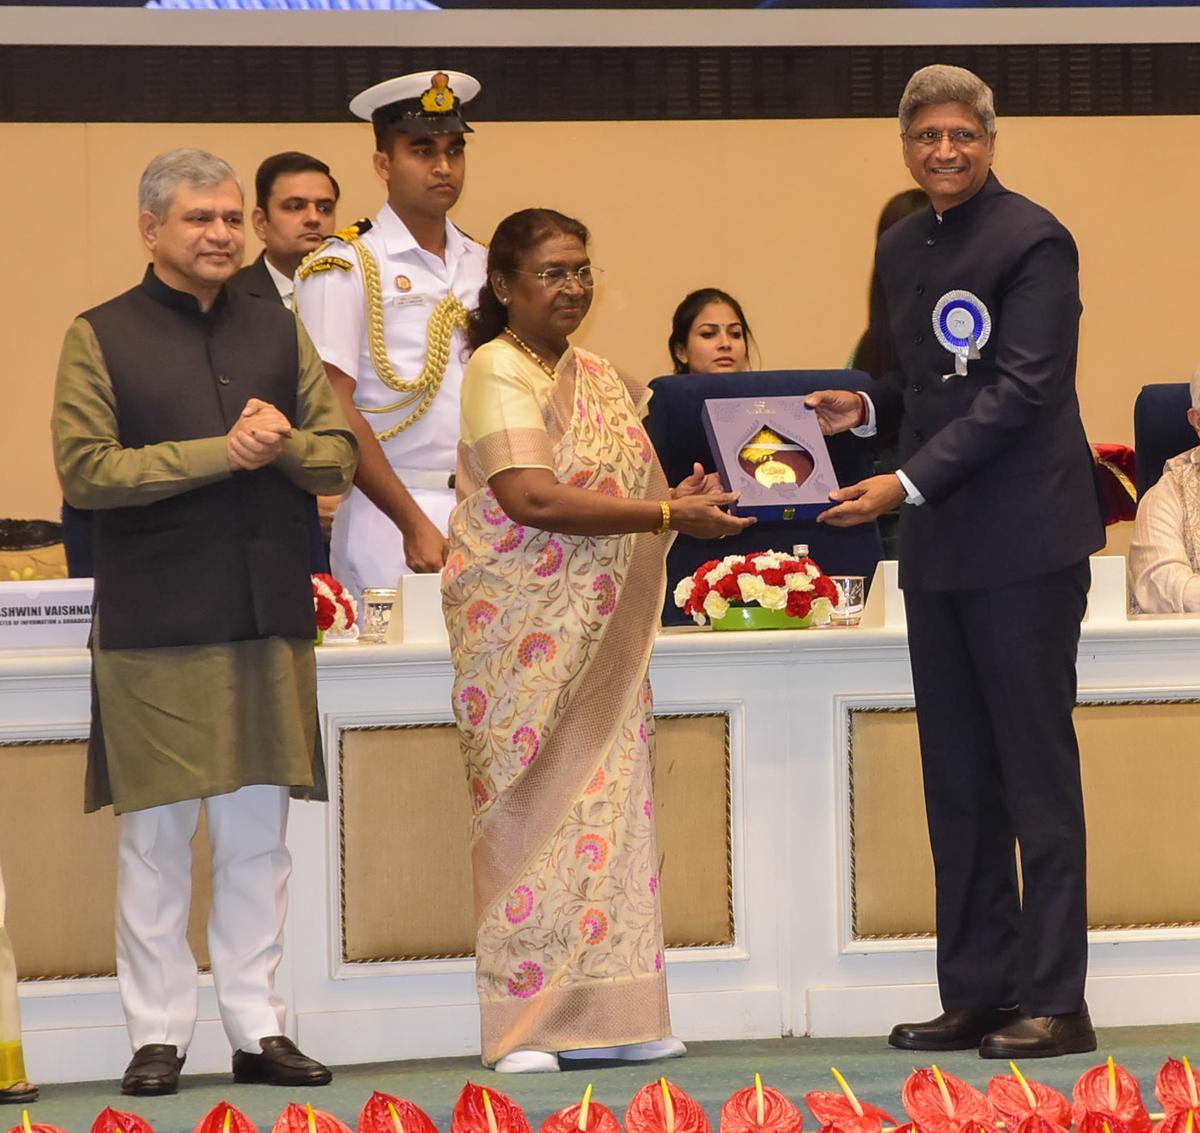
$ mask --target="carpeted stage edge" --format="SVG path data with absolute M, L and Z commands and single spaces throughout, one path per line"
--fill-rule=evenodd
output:
M 183 1075 L 179 1095 L 166 1098 L 123 1098 L 115 1081 L 42 1086 L 42 1099 L 31 1108 L 30 1121 L 55 1125 L 73 1133 L 88 1133 L 95 1116 L 106 1106 L 142 1114 L 158 1133 L 188 1133 L 210 1108 L 224 1098 L 242 1110 L 266 1133 L 288 1101 L 307 1102 L 337 1115 L 353 1129 L 363 1103 L 375 1089 L 411 1099 L 427 1111 L 443 1133 L 448 1133 L 452 1106 L 467 1079 L 506 1093 L 523 1106 L 535 1131 L 550 1112 L 578 1101 L 589 1081 L 594 1083 L 594 1098 L 610 1107 L 621 1119 L 634 1092 L 663 1073 L 702 1103 L 716 1132 L 722 1103 L 734 1090 L 752 1084 L 755 1071 L 802 1106 L 803 1094 L 813 1089 L 836 1089 L 829 1070 L 835 1064 L 862 1099 L 878 1104 L 903 1121 L 900 1093 L 904 1080 L 914 1067 L 932 1062 L 984 1090 L 991 1075 L 1010 1072 L 1005 1062 L 980 1060 L 974 1052 L 953 1052 L 927 1056 L 889 1049 L 882 1038 L 849 1039 L 787 1039 L 693 1043 L 684 1059 L 621 1068 L 536 1075 L 501 1075 L 483 1069 L 476 1058 L 437 1059 L 336 1068 L 332 1085 L 320 1089 L 296 1090 L 233 1084 L 229 1075 Z M 1153 1095 L 1154 1077 L 1166 1057 L 1187 1055 L 1200 1063 L 1200 1024 L 1102 1029 L 1097 1053 L 1023 1063 L 1026 1074 L 1068 1094 L 1080 1073 L 1111 1055 L 1139 1079 L 1148 1110 L 1160 1109 Z M 0 1130 L 20 1125 L 20 1107 L 0 1107 Z M 816 1125 L 806 1111 L 806 1130 Z

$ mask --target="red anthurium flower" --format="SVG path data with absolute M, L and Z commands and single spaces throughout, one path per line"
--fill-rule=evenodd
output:
M 1194 1124 L 1200 1127 L 1200 1088 L 1196 1073 L 1186 1057 L 1182 1061 L 1170 1057 L 1161 1067 L 1156 1079 L 1155 1092 L 1168 1117 L 1178 1112 L 1185 1113 L 1190 1110 L 1195 1113 Z
M 860 1101 L 844 1078 L 835 1067 L 831 1070 L 841 1088 L 841 1092 L 815 1091 L 805 1094 L 805 1103 L 822 1127 L 822 1133 L 880 1133 L 885 1122 L 892 1127 L 897 1123 L 892 1115 L 877 1107 Z
M 1165 1118 L 1154 1126 L 1154 1133 L 1196 1133 L 1200 1128 L 1200 1118 L 1195 1110 L 1191 1109 L 1169 1111 Z
M 524 1112 L 519 1105 L 502 1093 L 467 1082 L 453 1110 L 451 1124 L 452 1133 L 533 1133 L 530 1124 Z
M 970 1122 L 990 1128 L 995 1125 L 996 1115 L 992 1104 L 984 1094 L 966 1082 L 951 1075 L 943 1073 L 935 1067 L 917 1069 L 908 1077 L 903 1090 L 903 1104 L 913 1123 L 923 1133 L 964 1133 Z
M 438 1133 L 437 1127 L 423 1110 L 414 1103 L 376 1090 L 364 1105 L 357 1120 L 357 1133 Z
M 1071 1107 L 1067 1099 L 1056 1090 L 1041 1083 L 1027 1080 L 1012 1063 L 1013 1075 L 999 1075 L 992 1078 L 988 1087 L 988 1098 L 1008 1129 L 1015 1130 L 1026 1117 L 1036 1115 L 1042 1117 L 1052 1125 L 1069 1128 L 1071 1123 Z M 1031 1127 L 1029 1133 L 1038 1133 L 1035 1127 Z
M 959 1133 L 997 1133 L 995 1125 L 982 1122 L 974 1119 L 971 1119 L 964 1122 L 959 1128 Z
M 582 1102 L 561 1109 L 549 1115 L 540 1128 L 540 1133 L 620 1133 L 621 1128 L 619 1120 L 611 1110 L 599 1103 L 592 1100 L 592 1085 L 588 1084 Z
M 856 1114 L 847 1100 L 839 1093 L 823 1091 L 814 1091 L 805 1095 L 805 1103 L 810 1111 L 821 1125 L 821 1133 L 880 1133 L 884 1125 L 895 1126 L 895 1120 L 889 1113 L 869 1103 L 861 1102 L 862 1114 Z
M 154 1133 L 153 1128 L 139 1115 L 106 1107 L 96 1118 L 91 1128 L 91 1133 Z
M 1005 1119 L 1006 1126 L 1016 1133 L 1068 1133 L 1070 1126 L 1069 1110 L 1065 1123 L 1061 1124 L 1051 1120 L 1042 1112 L 1035 1112 L 1026 1115 L 1013 1125 L 1008 1125 L 1008 1118 Z
M 626 1133 L 711 1133 L 711 1126 L 701 1106 L 683 1090 L 663 1077 L 639 1090 L 632 1099 L 625 1115 Z
M 1074 1086 L 1072 1112 L 1076 1125 L 1080 1127 L 1080 1133 L 1103 1133 L 1103 1123 L 1107 1122 L 1111 1133 L 1151 1133 L 1152 1122 L 1142 1100 L 1138 1082 L 1128 1071 L 1113 1062 L 1111 1056 L 1107 1063 L 1087 1070 Z M 1090 1116 L 1097 1119 L 1084 1131 L 1084 1120 Z
M 22 1113 L 22 1123 L 9 1129 L 9 1133 L 67 1133 L 62 1128 L 45 1123 L 30 1122 L 27 1109 Z
M 1076 1129 L 1077 1133 L 1133 1133 L 1132 1127 L 1127 1123 L 1113 1117 L 1094 1112 L 1085 1113 L 1082 1121 L 1077 1123 Z
M 762 1084 L 760 1076 L 755 1074 L 755 1086 L 736 1090 L 722 1107 L 720 1122 L 720 1133 L 756 1133 L 761 1130 L 770 1133 L 801 1133 L 804 1117 L 794 1104 L 779 1090 Z
M 326 1111 L 314 1109 L 311 1104 L 303 1106 L 296 1103 L 291 1103 L 286 1106 L 273 1126 L 272 1133 L 351 1133 L 349 1127 L 335 1116 Z
M 194 1126 L 194 1133 L 258 1133 L 257 1127 L 243 1112 L 230 1105 L 227 1101 L 221 1100 Z

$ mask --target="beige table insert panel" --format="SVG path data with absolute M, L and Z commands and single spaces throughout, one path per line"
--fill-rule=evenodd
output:
M 1089 923 L 1094 929 L 1200 924 L 1200 890 L 1195 886 L 1189 854 L 1180 854 L 1181 834 L 1191 828 L 1200 806 L 1200 780 L 1191 770 L 1200 723 L 1200 702 L 1091 703 L 1076 708 L 1088 830 Z M 933 878 L 922 796 L 915 712 L 856 709 L 851 712 L 852 735 L 850 757 L 854 937 L 860 939 L 932 934 L 934 921 Z
M 346 729 L 341 733 L 343 938 L 346 961 L 367 962 L 471 955 L 474 936 L 468 844 L 469 810 L 462 758 L 454 725 L 423 725 Z M 657 720 L 655 795 L 665 931 L 668 947 L 733 942 L 730 866 L 728 721 L 725 715 L 663 717 Z
M 109 808 L 86 816 L 82 812 L 86 744 L 79 741 L 0 744 L 0 861 L 7 893 L 7 923 L 21 979 L 59 979 L 115 975 L 115 906 L 117 821 Z M 194 955 L 203 968 L 209 963 L 205 933 L 211 894 L 211 857 L 202 815 L 194 846 L 192 905 L 189 938 Z

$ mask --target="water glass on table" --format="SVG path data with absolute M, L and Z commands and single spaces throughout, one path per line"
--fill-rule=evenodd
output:
M 856 626 L 861 619 L 865 600 L 865 580 L 863 576 L 830 576 L 831 580 L 838 589 L 839 599 L 832 613 L 832 621 L 834 625 L 847 626 Z
M 386 641 L 392 612 L 397 596 L 397 590 L 393 588 L 368 588 L 363 590 L 363 614 L 360 641 L 371 643 L 382 643 Z

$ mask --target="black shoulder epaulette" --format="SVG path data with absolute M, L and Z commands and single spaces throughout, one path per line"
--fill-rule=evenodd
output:
M 335 241 L 352 244 L 373 227 L 369 218 L 363 218 L 350 225 L 335 232 L 303 259 L 296 275 L 301 280 L 305 280 L 312 275 L 334 270 L 353 271 L 353 265 L 350 261 L 335 255 L 328 254 Z
M 345 242 L 352 242 L 368 232 L 373 226 L 373 222 L 368 218 L 362 218 L 332 234 L 331 239 L 339 240 Z

